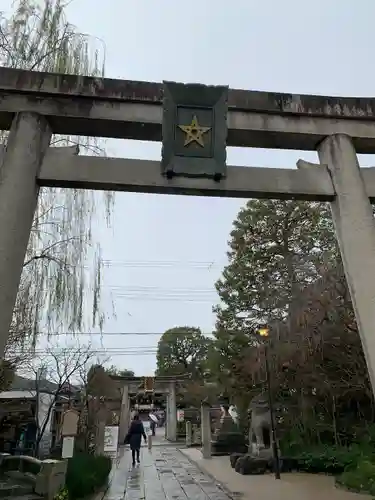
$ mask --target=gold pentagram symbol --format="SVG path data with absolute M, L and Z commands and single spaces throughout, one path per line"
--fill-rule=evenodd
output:
M 206 127 L 200 126 L 196 115 L 194 115 L 192 121 L 190 125 L 177 125 L 186 135 L 184 145 L 184 147 L 188 146 L 190 143 L 195 142 L 204 148 L 204 142 L 203 135 L 212 129 L 210 127 Z

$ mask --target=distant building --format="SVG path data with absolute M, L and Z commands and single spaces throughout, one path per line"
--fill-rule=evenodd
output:
M 53 437 L 54 422 L 56 417 L 55 412 L 55 400 L 58 389 L 58 385 L 46 380 L 39 380 L 37 390 L 35 380 L 30 379 L 15 375 L 12 384 L 7 391 L 0 392 L 0 450 L 12 453 L 17 453 L 19 447 L 19 443 L 21 432 L 26 430 L 27 439 L 23 446 L 24 452 L 31 452 L 35 442 L 36 434 L 36 427 L 35 423 L 38 423 L 40 428 L 45 427 L 43 435 L 39 445 L 39 451 L 41 456 L 47 456 L 49 453 Z M 57 400 L 60 402 L 64 395 L 60 393 Z

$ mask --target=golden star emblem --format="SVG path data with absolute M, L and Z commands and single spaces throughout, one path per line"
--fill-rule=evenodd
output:
M 186 135 L 185 139 L 184 146 L 185 147 L 194 141 L 202 147 L 204 147 L 203 133 L 204 134 L 211 130 L 211 127 L 201 127 L 195 114 L 190 125 L 177 125 Z

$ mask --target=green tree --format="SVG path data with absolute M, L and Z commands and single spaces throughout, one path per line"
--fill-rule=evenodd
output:
M 292 316 L 292 297 L 296 298 L 304 288 L 319 277 L 322 266 L 338 259 L 338 252 L 330 215 L 326 205 L 317 203 L 271 200 L 250 200 L 239 213 L 230 236 L 228 256 L 229 261 L 216 285 L 221 302 L 215 309 L 218 321 L 218 328 L 236 332 L 251 332 L 259 323 L 285 319 Z
M 264 322 L 292 331 L 296 324 L 300 311 L 302 294 L 306 288 L 319 279 L 324 269 L 340 261 L 340 259 L 328 206 L 318 203 L 271 200 L 250 200 L 239 213 L 230 236 L 228 256 L 229 261 L 216 285 L 221 304 L 214 308 L 217 316 L 214 347 L 210 362 L 212 370 L 221 384 L 239 395 L 264 383 L 264 379 L 255 377 L 254 373 L 259 374 L 259 339 L 256 334 L 257 327 Z
M 19 331 L 34 339 L 40 329 L 51 331 L 66 330 L 77 332 L 88 329 L 90 325 L 103 325 L 104 315 L 101 306 L 101 276 L 102 262 L 100 245 L 96 240 L 92 222 L 102 213 L 109 219 L 114 200 L 112 193 L 98 194 L 86 190 L 45 188 L 40 190 L 39 201 L 31 234 L 13 320 L 12 331 L 19 342 Z M 100 78 L 104 76 L 104 55 L 101 44 L 97 40 L 81 34 L 65 19 L 64 11 L 65 5 L 61 0 L 14 0 L 10 17 L 0 16 L 0 65 L 21 69 L 96 76 Z M 103 154 L 102 144 L 93 139 L 80 137 L 54 136 L 51 145 L 58 146 L 79 145 L 82 152 L 89 154 Z M 90 269 L 85 265 L 90 258 Z M 3 142 L 7 141 L 4 134 Z
M 112 375 L 122 376 L 127 377 L 134 377 L 135 375 L 134 371 L 125 369 L 120 369 L 114 365 L 111 365 L 110 367 L 105 370 L 107 374 Z
M 199 328 L 185 326 L 183 327 L 177 327 L 167 330 L 162 336 L 158 344 L 157 355 L 157 365 L 156 376 L 189 374 L 194 379 L 201 378 L 205 370 L 208 350 L 212 340 L 204 336 Z

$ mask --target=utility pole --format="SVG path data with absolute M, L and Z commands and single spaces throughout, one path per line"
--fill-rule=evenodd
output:
M 265 339 L 264 343 L 265 353 L 266 380 L 268 396 L 270 414 L 271 426 L 271 438 L 272 444 L 273 462 L 273 466 L 275 477 L 275 479 L 280 479 L 280 462 L 278 445 L 277 440 L 275 419 L 274 412 L 274 406 L 273 402 L 272 391 L 271 374 L 269 364 L 269 329 L 267 325 L 266 325 L 258 329 L 259 335 Z

